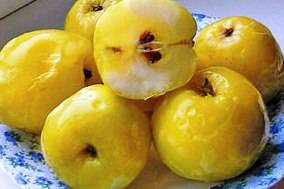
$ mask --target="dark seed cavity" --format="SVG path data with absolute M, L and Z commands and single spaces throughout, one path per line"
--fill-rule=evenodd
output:
M 229 37 L 232 36 L 232 35 L 234 31 L 234 29 L 232 28 L 227 28 L 229 29 L 225 29 L 224 33 L 225 37 Z
M 155 36 L 148 31 L 145 31 L 145 32 L 141 34 L 139 41 L 139 44 L 143 44 L 151 42 L 155 40 Z
M 207 96 L 211 95 L 209 96 L 214 96 L 216 95 L 214 90 L 213 87 L 208 79 L 209 78 L 205 78 L 204 84 L 203 85 L 201 89 L 201 95 L 203 96 Z
M 92 76 L 92 71 L 89 70 L 84 68 L 83 73 L 84 71 L 85 81 L 91 78 Z
M 158 61 L 162 58 L 162 56 L 160 52 L 157 52 L 153 51 L 155 52 L 143 53 L 143 54 L 145 58 L 149 61 L 149 63 L 153 64 Z
M 103 6 L 95 4 L 93 6 L 92 4 L 92 9 L 90 9 L 94 12 L 100 11 L 103 10 Z
M 83 151 L 83 153 L 93 158 L 97 158 L 98 156 L 97 151 L 95 147 L 91 145 L 87 145 L 87 146 Z
M 146 32 L 142 33 L 139 39 L 139 45 L 141 45 L 146 44 L 144 47 L 144 50 L 148 52 L 142 52 L 143 55 L 147 60 L 150 64 L 153 64 L 158 61 L 162 58 L 162 54 L 158 51 L 154 51 L 152 47 L 151 48 L 151 44 L 147 44 L 154 41 L 155 40 L 155 36 L 150 32 L 148 31 L 144 31 Z

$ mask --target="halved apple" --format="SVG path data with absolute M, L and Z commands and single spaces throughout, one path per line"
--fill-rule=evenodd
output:
M 196 24 L 194 19 L 190 13 L 176 2 L 171 0 L 124 0 L 108 9 L 101 17 L 97 23 L 94 35 L 94 53 L 98 69 L 105 84 L 107 85 L 118 95 L 132 99 L 147 99 L 154 96 L 159 96 L 169 91 L 182 86 L 188 82 L 194 73 L 195 67 L 195 55 L 192 49 L 192 40 L 196 32 Z

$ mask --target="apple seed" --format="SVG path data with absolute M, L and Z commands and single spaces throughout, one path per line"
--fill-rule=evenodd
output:
M 152 51 L 154 52 L 143 53 L 144 57 L 151 63 L 153 64 L 154 63 L 157 61 L 159 61 L 162 57 L 161 53 L 160 52 Z
M 155 36 L 148 31 L 145 31 L 145 32 L 141 34 L 139 41 L 139 44 L 143 44 L 151 42 L 155 40 Z
M 158 51 L 162 48 L 155 48 L 154 45 L 160 44 L 160 43 L 153 41 L 155 40 L 155 36 L 150 32 L 149 31 L 145 31 L 145 32 L 141 34 L 139 41 L 139 45 L 142 50 L 141 52 L 145 58 L 146 58 L 148 62 L 152 64 L 158 61 L 162 58 L 162 54 Z
M 155 36 L 149 32 L 144 32 L 140 37 L 139 43 L 138 46 L 138 51 L 143 54 L 143 55 L 148 61 L 148 62 L 152 64 L 158 61 L 162 58 L 162 54 L 160 52 L 163 48 L 173 46 L 185 45 L 189 45 L 191 48 L 195 42 L 191 40 L 181 40 L 177 42 L 166 44 L 161 43 L 163 42 L 155 41 Z

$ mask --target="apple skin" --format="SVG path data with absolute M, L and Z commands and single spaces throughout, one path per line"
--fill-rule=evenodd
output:
M 161 102 L 156 108 L 152 119 L 153 133 L 155 145 L 163 162 L 174 172 L 178 175 L 190 179 L 204 181 L 219 181 L 236 177 L 252 166 L 259 157 L 264 148 L 267 141 L 268 131 L 268 119 L 263 101 L 257 89 L 248 80 L 238 73 L 223 67 L 212 67 L 198 72 L 187 87 L 167 94 Z M 211 87 L 204 87 L 204 83 L 207 79 Z M 213 95 L 209 94 L 213 91 Z
M 11 127 L 21 129 L 29 132 L 38 134 L 41 132 L 45 119 L 50 111 L 65 99 L 84 87 L 88 85 L 100 82 L 99 78 L 93 58 L 92 49 L 92 45 L 89 41 L 82 37 L 68 32 L 57 30 L 41 30 L 24 34 L 10 41 L 0 52 L 0 73 L 1 77 L 0 82 L 0 118 L 1 122 Z M 83 75 L 86 68 L 91 74 L 88 79 Z
M 46 121 L 41 138 L 41 143 L 45 158 L 51 167 L 60 178 L 72 187 L 78 189 L 119 189 L 124 188 L 129 185 L 143 168 L 147 160 L 151 141 L 149 122 L 145 114 L 134 105 L 127 100 L 114 95 L 110 89 L 102 85 L 94 85 L 83 89 L 65 101 L 51 112 Z M 96 149 L 96 156 L 94 157 L 85 150 L 89 145 Z
M 72 7 L 66 16 L 64 30 L 76 33 L 85 37 L 91 41 L 93 41 L 93 35 L 97 21 L 101 16 L 107 9 L 109 7 L 117 3 L 122 0 L 77 0 Z M 94 11 L 95 6 L 100 6 L 99 9 L 95 10 Z
M 213 66 L 225 66 L 242 74 L 248 78 L 258 89 L 263 96 L 265 102 L 267 102 L 273 98 L 284 86 L 284 78 L 283 57 L 281 51 L 277 42 L 268 28 L 262 24 L 250 18 L 241 16 L 235 16 L 222 19 L 208 26 L 200 32 L 196 40 L 194 49 L 198 57 L 198 70 Z

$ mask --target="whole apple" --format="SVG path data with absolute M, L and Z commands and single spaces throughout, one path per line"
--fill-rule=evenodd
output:
M 284 86 L 284 78 L 283 57 L 280 48 L 270 30 L 262 24 L 250 18 L 241 16 L 236 16 L 234 17 L 224 18 L 208 26 L 200 32 L 199 36 L 197 37 L 194 49 L 198 57 L 198 69 L 203 69 L 212 66 L 225 66 L 234 70 L 246 76 L 258 89 L 263 96 L 266 103 L 273 98 Z
M 41 143 L 44 155 L 48 163 L 59 177 L 73 188 L 78 189 L 121 189 L 129 185 L 143 168 L 147 160 L 151 137 L 148 119 L 143 112 L 127 100 L 114 95 L 110 89 L 102 85 L 94 85 L 83 89 L 62 103 L 49 114 L 44 127 L 41 138 Z
M 72 7 L 68 13 L 65 20 L 65 25 L 64 30 L 76 33 L 85 37 L 91 41 L 93 41 L 93 36 L 96 24 L 98 20 L 101 16 L 108 8 L 109 7 L 122 0 L 77 0 Z
M 213 67 L 199 71 L 193 78 L 187 87 L 168 94 L 164 98 L 155 110 L 152 121 L 154 141 L 157 149 L 163 162 L 174 172 L 179 175 L 186 178 L 202 181 L 219 181 L 236 177 L 252 166 L 259 157 L 264 148 L 267 141 L 268 129 L 268 119 L 262 98 L 257 89 L 244 77 L 236 72 L 223 67 Z
M 171 0 L 124 0 L 119 3 L 109 8 L 98 20 L 94 34 L 94 54 L 100 75 L 105 84 L 111 88 L 117 95 L 131 99 L 139 99 L 143 100 L 162 95 L 169 91 L 173 90 L 186 84 L 191 78 L 195 70 L 195 55 L 192 49 L 192 40 L 196 32 L 196 24 L 194 19 L 189 12 L 175 1 Z
M 0 53 L 0 73 L 1 77 L 0 82 L 0 118 L 1 122 L 15 128 L 38 134 L 41 132 L 45 120 L 50 111 L 65 99 L 73 94 L 77 91 L 85 86 L 99 82 L 99 78 L 93 58 L 92 45 L 89 41 L 82 37 L 71 33 L 58 30 L 42 30 L 28 33 L 19 36 L 12 40 L 4 47 Z

